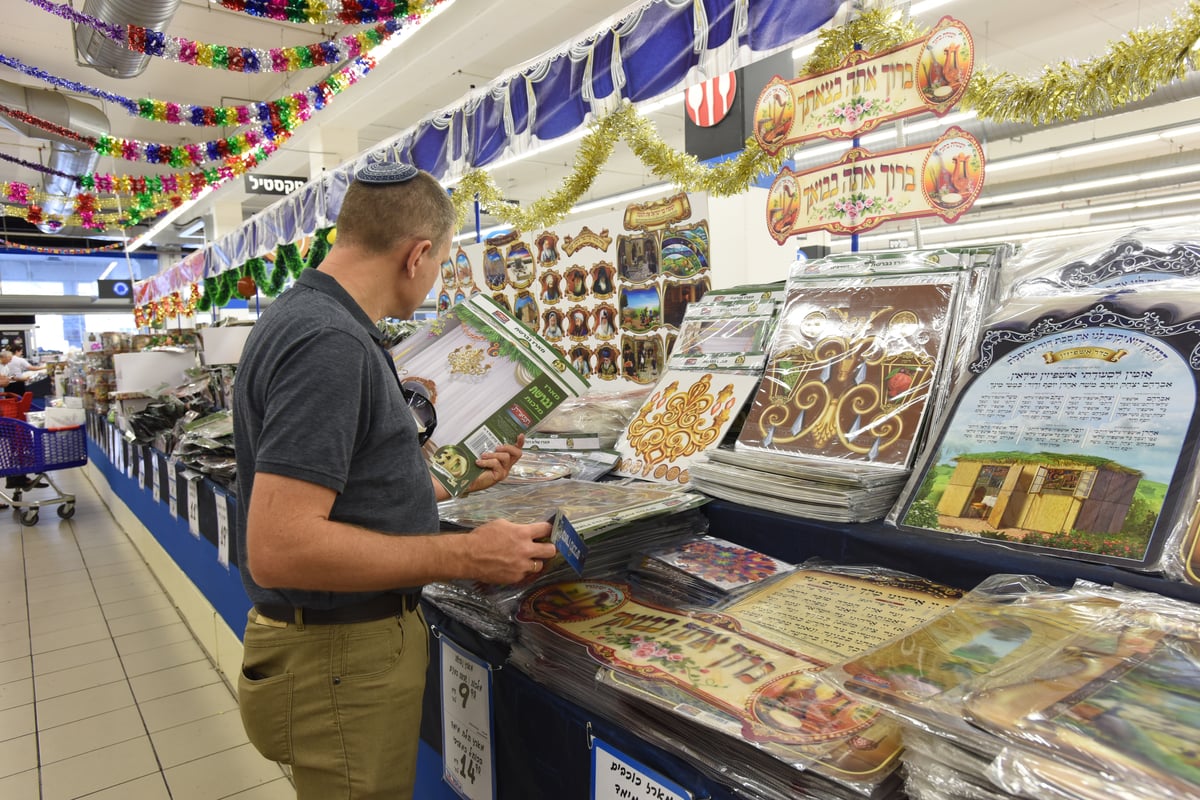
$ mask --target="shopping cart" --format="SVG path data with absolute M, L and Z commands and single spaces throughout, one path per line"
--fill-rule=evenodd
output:
M 25 488 L 0 489 L 0 499 L 19 512 L 21 523 L 28 526 L 38 524 L 40 507 L 57 504 L 58 517 L 69 520 L 75 513 L 75 496 L 62 492 L 50 476 L 51 471 L 82 466 L 87 463 L 86 430 L 84 426 L 53 429 L 42 429 L 15 418 L 0 417 L 0 477 L 29 476 L 29 486 L 36 486 L 44 480 L 54 491 L 54 497 L 34 499 L 23 499 Z

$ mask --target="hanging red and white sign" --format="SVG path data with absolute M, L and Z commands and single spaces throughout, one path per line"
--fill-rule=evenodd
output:
M 735 72 L 728 73 L 690 87 L 686 90 L 685 103 L 688 116 L 694 124 L 700 127 L 713 127 L 727 116 L 736 95 L 737 84 Z

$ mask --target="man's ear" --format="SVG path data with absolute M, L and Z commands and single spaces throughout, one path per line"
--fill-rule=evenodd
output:
M 432 241 L 425 239 L 420 239 L 414 241 L 406 256 L 405 264 L 405 268 L 409 278 L 414 279 L 416 278 L 421 259 L 432 250 Z

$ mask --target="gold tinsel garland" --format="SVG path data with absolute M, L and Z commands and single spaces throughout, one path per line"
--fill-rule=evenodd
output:
M 1165 29 L 1151 28 L 1132 32 L 1098 56 L 1078 64 L 1063 62 L 1045 68 L 1039 76 L 1028 78 L 978 67 L 960 105 L 975 110 L 979 118 L 1003 122 L 1022 121 L 1038 124 L 1069 121 L 1104 113 L 1141 99 L 1197 67 L 1197 43 L 1200 38 L 1200 0 L 1191 0 Z M 555 192 L 525 207 L 507 201 L 488 173 L 479 169 L 466 173 L 453 195 L 461 227 L 472 199 L 478 199 L 484 211 L 521 231 L 552 226 L 565 217 L 591 187 L 619 140 L 623 140 L 652 173 L 684 191 L 703 191 L 720 197 L 743 193 L 759 175 L 777 173 L 790 153 L 787 149 L 772 157 L 763 152 L 752 137 L 737 158 L 710 167 L 666 144 L 629 103 L 595 123 L 581 142 L 573 170 Z M 879 52 L 919 38 L 925 31 L 895 10 L 875 8 L 864 11 L 842 26 L 821 31 L 818 46 L 800 72 L 815 73 L 834 70 L 857 45 L 869 53 Z

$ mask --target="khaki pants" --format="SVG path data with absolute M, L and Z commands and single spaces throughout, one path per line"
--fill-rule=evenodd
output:
M 419 610 L 365 623 L 318 625 L 269 620 L 251 609 L 244 639 L 244 661 L 238 684 L 240 713 L 250 741 L 268 759 L 291 765 L 298 800 L 398 800 L 413 797 L 422 703 L 429 650 L 427 625 Z

